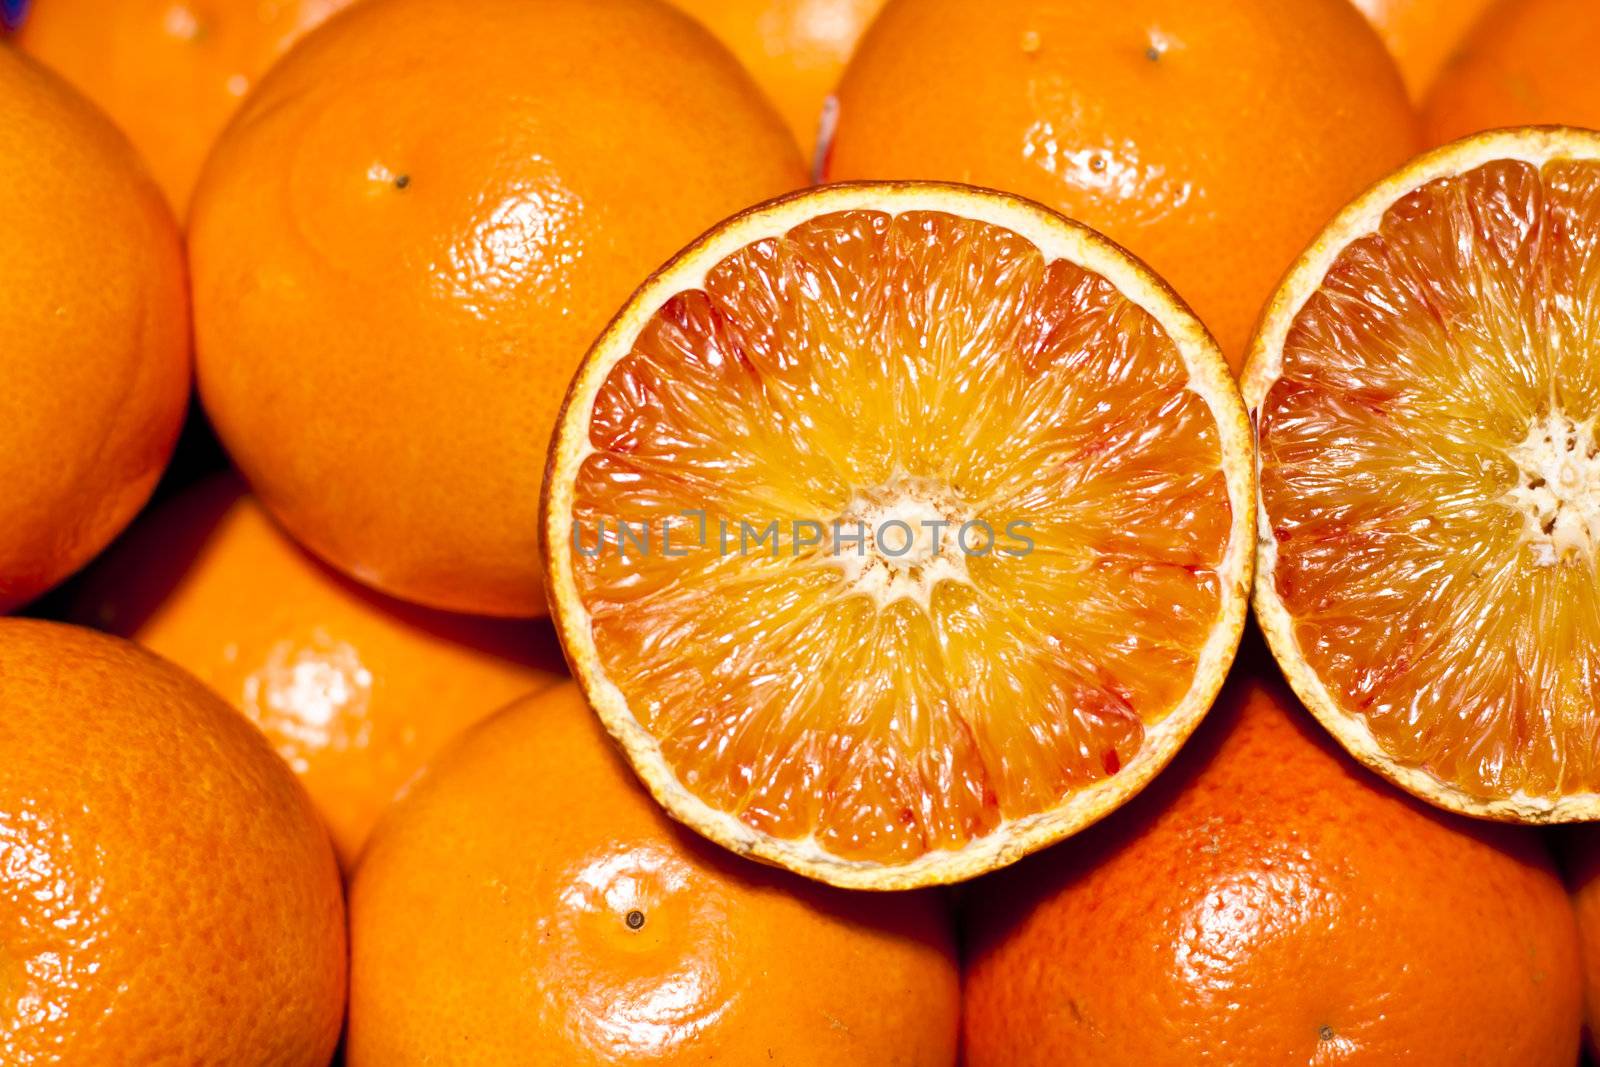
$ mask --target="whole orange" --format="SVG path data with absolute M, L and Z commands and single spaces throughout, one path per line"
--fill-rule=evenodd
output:
M 347 1057 L 351 1067 L 457 1062 L 528 1067 L 596 1067 L 603 1064 L 791 1064 L 809 1067 L 954 1067 L 960 992 L 948 914 L 936 894 L 852 895 L 736 858 L 665 818 L 616 754 L 574 684 L 527 698 L 472 730 L 425 773 L 379 824 L 351 886 L 352 988 Z
M 1600 6 L 1589 0 L 1499 0 L 1482 18 L 1437 79 L 1423 106 L 1428 141 L 1437 145 L 1480 130 L 1519 125 L 1554 124 L 1600 128 L 1600 80 L 1594 76 L 1595 55 L 1600 54 Z
M 1336 751 L 1278 681 L 1261 681 L 1238 675 L 1180 759 L 1150 790 L 1087 836 L 979 885 L 971 898 L 965 1024 L 969 1067 L 1095 1064 L 1099 1067 L 1269 1063 L 1383 1065 L 1411 1062 L 1479 1067 L 1571 1067 L 1578 1053 L 1580 980 L 1573 911 L 1542 843 L 1531 831 L 1446 815 L 1397 792 Z
M 143 154 L 174 207 L 181 213 L 210 147 L 254 81 L 303 33 L 350 0 L 35 0 L 17 36 L 19 45 L 65 76 L 113 118 Z
M 1411 96 L 1416 99 L 1423 97 L 1455 48 L 1490 4 L 1492 0 L 1353 0 L 1375 27 L 1396 60 Z
M 804 183 L 804 169 L 792 139 L 736 61 L 701 26 L 658 0 L 370 0 L 313 31 L 265 78 L 217 146 L 196 193 L 189 224 L 202 400 L 229 451 L 269 510 L 304 544 L 342 570 L 395 596 L 443 608 L 509 617 L 545 613 L 535 521 L 545 450 L 568 379 L 599 330 L 646 274 L 704 228 L 748 204 Z
M 57 78 L 14 50 L 0 45 L 0 379 L 0 613 L 44 592 L 103 548 L 145 502 L 169 457 L 184 415 L 190 376 L 188 307 L 180 236 L 165 204 L 128 143 L 106 118 Z
M 1377 35 L 1346 0 L 1144 0 L 1134 4 L 1083 0 L 890 0 L 863 38 L 840 85 L 838 129 L 824 171 L 832 179 L 936 178 L 989 186 L 1029 196 L 1100 230 L 1143 258 L 1196 308 L 1237 370 L 1254 320 L 1282 273 L 1339 206 L 1416 151 L 1417 122 L 1398 74 Z
M 184 1064 L 324 1067 L 340 1032 L 346 976 L 344 915 L 338 871 L 330 844 L 303 789 L 248 722 L 186 673 L 124 641 L 60 624 L 0 619 L 0 1062 L 18 1065 Z
M 235 479 L 224 476 L 198 485 L 142 518 L 73 588 L 68 611 L 75 620 L 133 639 L 192 672 L 251 718 L 300 777 L 329 826 L 342 861 L 351 864 L 372 826 L 399 788 L 447 741 L 506 702 L 557 680 L 561 656 L 548 626 L 461 616 L 393 601 L 354 583 L 309 556 L 280 531 Z
M 808 158 L 814 150 L 826 102 L 834 90 L 859 38 L 885 0 L 672 0 L 679 7 L 698 18 L 734 52 L 779 109 Z

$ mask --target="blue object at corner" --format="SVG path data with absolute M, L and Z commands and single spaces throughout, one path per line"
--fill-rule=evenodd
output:
M 13 29 L 20 25 L 28 5 L 28 0 L 0 0 L 0 26 L 9 29 Z

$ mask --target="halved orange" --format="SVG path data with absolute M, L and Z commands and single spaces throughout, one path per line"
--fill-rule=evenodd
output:
M 1600 804 L 1600 438 L 1600 133 L 1531 127 L 1478 135 L 1417 158 L 1340 213 L 1291 272 L 1264 316 L 1242 383 L 1259 430 L 1260 494 L 1257 612 L 1272 647 L 1300 697 L 1350 752 L 1403 787 L 1448 809 L 1529 823 L 1595 818 Z
M 1098 234 L 1025 200 L 964 186 L 913 183 L 828 186 L 762 205 L 719 226 L 646 282 L 593 348 L 574 381 L 552 447 L 544 513 L 552 607 L 569 659 L 591 703 L 659 802 L 676 818 L 729 848 L 844 887 L 899 888 L 968 878 L 1074 832 L 1122 803 L 1167 762 L 1211 704 L 1238 644 L 1246 607 L 1253 543 L 1252 444 L 1241 400 L 1213 341 L 1184 305 L 1142 265 Z

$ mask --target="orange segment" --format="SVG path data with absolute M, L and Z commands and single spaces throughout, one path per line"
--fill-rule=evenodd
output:
M 1291 277 L 1257 343 L 1245 384 L 1260 426 L 1264 553 L 1257 591 L 1269 637 L 1308 702 L 1356 754 L 1442 805 L 1476 813 L 1532 819 L 1574 818 L 1594 807 L 1600 776 L 1595 707 L 1600 706 L 1600 591 L 1595 582 L 1600 533 L 1600 362 L 1594 358 L 1600 329 L 1600 137 L 1575 131 L 1523 130 L 1474 138 L 1420 159 L 1342 215 Z
M 668 810 L 725 844 L 842 884 L 908 884 L 966 876 L 1066 834 L 1096 817 L 1155 774 L 1209 704 L 1239 634 L 1250 525 L 1248 432 L 1220 356 L 1190 315 L 1140 267 L 1099 237 L 1028 203 L 956 186 L 842 186 L 781 201 L 725 224 L 645 287 L 589 356 L 559 428 L 546 519 L 558 624 L 591 698 Z

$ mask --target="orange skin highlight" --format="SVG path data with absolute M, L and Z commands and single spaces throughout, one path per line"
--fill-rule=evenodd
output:
M 942 896 L 853 894 L 820 886 L 737 858 L 672 823 L 657 809 L 613 749 L 576 688 L 570 683 L 526 699 L 474 729 L 430 768 L 380 823 L 352 884 L 352 989 L 348 1054 L 349 1067 L 392 1067 L 448 1061 L 545 1067 L 590 1067 L 603 1064 L 803 1064 L 807 1067 L 954 1067 L 960 995 L 953 940 Z
M 16 38 L 19 46 L 62 74 L 111 116 L 140 150 L 177 213 L 183 215 L 195 180 L 212 145 L 254 82 L 304 33 L 350 0 L 44 0 L 35 0 Z
M 346 573 L 394 596 L 445 609 L 506 616 L 545 614 L 536 531 L 544 453 L 568 379 L 599 330 L 646 274 L 703 229 L 739 208 L 805 183 L 805 168 L 788 132 L 736 61 L 691 19 L 655 0 L 370 0 L 315 30 L 267 76 L 219 143 L 196 193 L 189 224 L 199 382 L 203 402 L 228 450 L 271 513 L 302 543 Z
M 188 309 L 181 241 L 171 214 L 131 148 L 109 121 L 63 82 L 19 53 L 0 44 L 0 370 L 5 382 L 0 404 L 0 613 L 26 603 L 78 568 L 108 543 L 144 504 L 169 458 L 183 418 L 190 380 Z
M 677 6 L 701 21 L 740 59 L 783 116 L 808 160 L 816 150 L 819 127 L 826 101 L 833 92 L 859 39 L 885 0 L 671 0 Z
M 9 1064 L 273 1064 L 285 1067 L 325 1067 L 340 1033 L 346 978 L 344 908 L 334 854 L 307 795 L 249 722 L 184 672 L 134 645 L 75 627 L 17 619 L 0 620 L 0 872 L 0 1061 Z
M 1352 0 L 1369 19 L 1395 59 L 1412 99 L 1419 100 L 1424 96 L 1456 48 L 1490 4 L 1492 0 Z
M 327 822 L 344 866 L 350 867 L 371 828 L 401 786 L 453 736 L 518 696 L 558 681 L 563 664 L 551 630 L 538 624 L 460 616 L 396 602 L 357 585 L 309 556 L 278 529 L 236 479 L 224 475 L 195 487 L 143 518 L 74 586 L 68 612 L 76 620 L 132 639 L 194 673 L 253 720 L 300 777 Z
M 862 40 L 839 88 L 840 122 L 824 168 L 828 179 L 943 179 L 989 186 L 1031 197 L 1101 231 L 1143 258 L 1196 309 L 1237 371 L 1256 318 L 1282 273 L 1339 207 L 1415 152 L 1419 144 L 1417 120 L 1393 63 L 1376 34 L 1346 0 L 1217 0 L 1203 5 L 1184 0 L 1106 3 L 1101 0 L 891 0 Z
M 1487 12 L 1439 76 L 1423 106 L 1428 143 L 1441 144 L 1480 130 L 1521 125 L 1566 125 L 1600 128 L 1600 80 L 1594 76 L 1595 57 L 1600 54 L 1600 7 L 1587 0 L 1501 0 Z
M 1337 751 L 1279 682 L 1254 673 L 1267 656 L 1257 645 L 1180 759 L 1146 793 L 1084 837 L 975 886 L 968 900 L 969 961 L 964 1021 L 968 1067 L 1095 1064 L 1099 1067 L 1190 1067 L 1198 1062 L 1375 1065 L 1420 1062 L 1488 1067 L 1570 1067 L 1578 1052 L 1580 977 L 1573 913 L 1541 840 L 1533 832 L 1439 813 L 1389 787 Z

